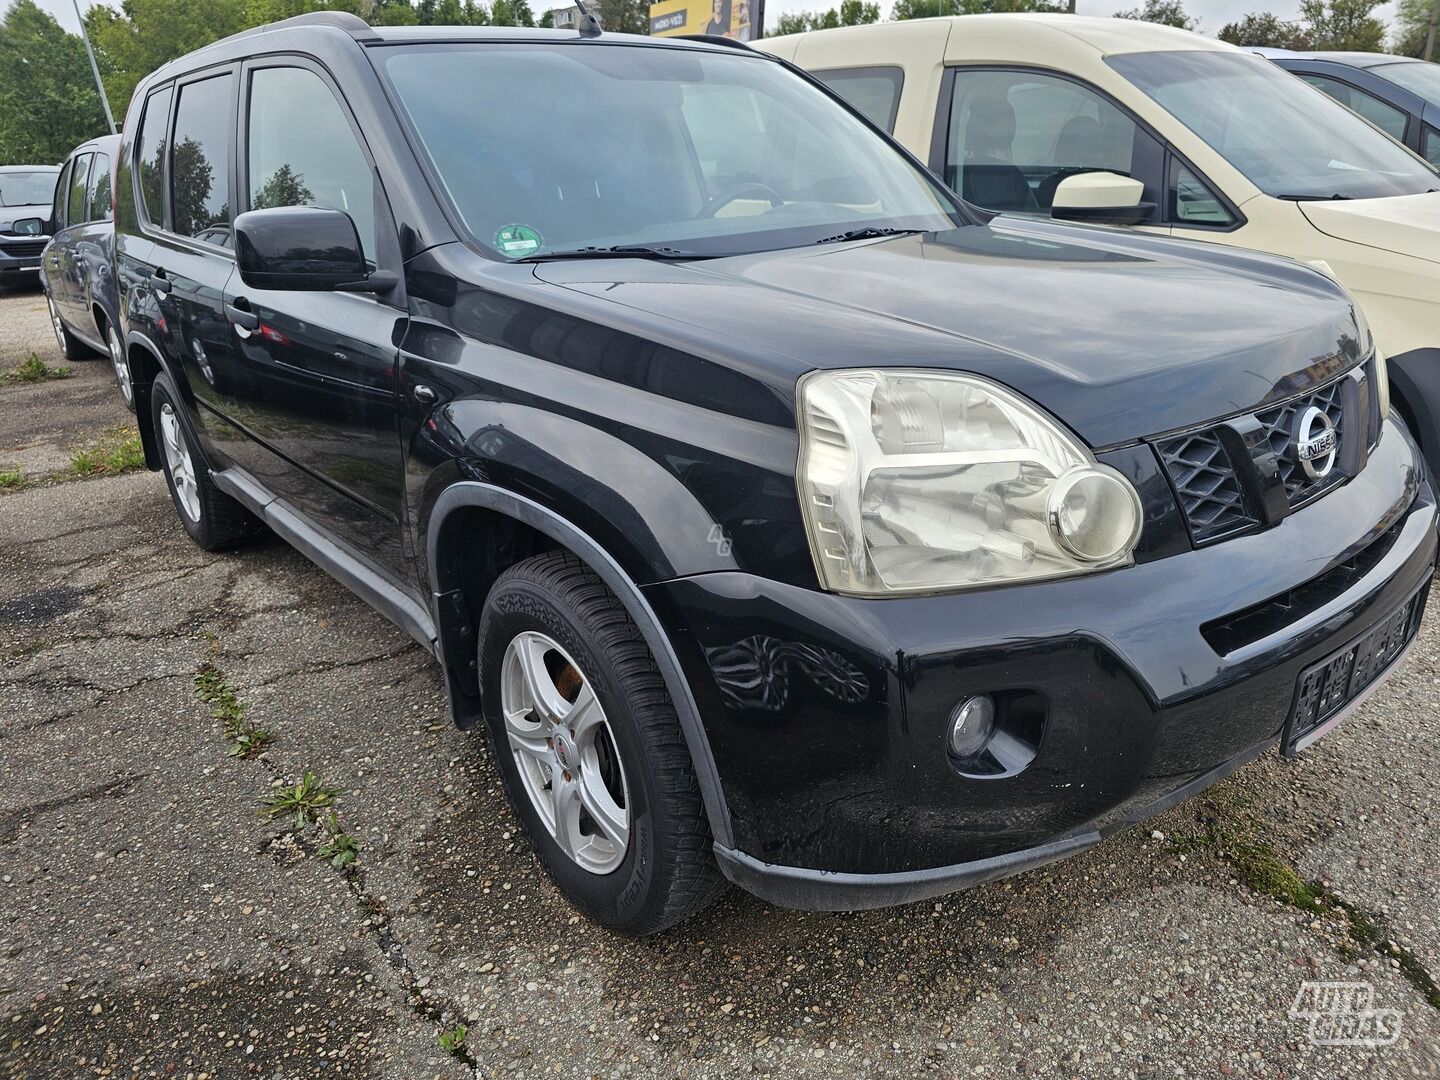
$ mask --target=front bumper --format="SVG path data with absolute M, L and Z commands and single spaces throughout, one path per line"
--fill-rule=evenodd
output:
M 723 870 L 740 885 L 780 905 L 843 909 L 877 906 L 943 894 L 1064 857 L 1213 783 L 1260 753 L 1282 734 L 1301 671 L 1362 633 L 1428 583 L 1436 558 L 1436 508 L 1412 444 L 1399 426 L 1389 423 L 1362 475 L 1266 531 L 1109 573 L 968 594 L 877 600 L 846 598 L 734 573 L 707 574 L 647 586 L 647 596 L 667 629 L 702 714 L 732 822 L 735 847 L 716 849 Z M 960 774 L 944 751 L 949 713 L 957 701 L 971 693 L 1016 694 L 1043 703 L 1044 722 L 1033 762 L 1013 775 L 981 779 Z
M 4 245 L 0 243 L 0 277 L 6 278 L 24 276 L 28 278 L 39 274 L 41 263 L 41 255 L 38 251 L 34 255 L 24 254 L 16 254 L 6 250 Z

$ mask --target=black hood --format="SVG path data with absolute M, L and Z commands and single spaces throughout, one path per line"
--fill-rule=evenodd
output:
M 668 320 L 690 338 L 708 343 L 706 354 L 793 389 L 794 380 L 811 368 L 898 366 L 960 370 L 983 375 L 1023 393 L 1068 424 L 1093 447 L 1109 446 L 1231 415 L 1306 389 L 1361 359 L 1357 328 L 1347 294 L 1325 275 L 1288 260 L 1194 242 L 1002 217 L 989 224 L 945 232 L 694 262 L 577 261 L 538 264 L 539 279 Z

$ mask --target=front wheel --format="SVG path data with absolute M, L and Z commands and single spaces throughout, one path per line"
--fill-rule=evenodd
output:
M 726 887 L 712 856 L 712 842 L 694 768 L 667 689 L 640 631 L 617 598 L 590 569 L 568 552 L 549 552 L 524 561 L 506 571 L 491 590 L 481 615 L 478 648 L 484 711 L 502 778 L 510 799 L 548 873 L 569 899 L 595 921 L 628 934 L 656 933 L 703 909 Z

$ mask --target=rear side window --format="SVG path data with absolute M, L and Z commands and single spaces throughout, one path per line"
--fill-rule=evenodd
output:
M 1435 165 L 1440 166 L 1440 131 L 1427 125 L 1424 132 L 1422 147 L 1422 152 L 1428 161 Z
M 813 72 L 814 76 L 837 94 L 874 124 L 889 133 L 893 131 L 903 85 L 903 70 L 897 67 L 877 67 L 860 69 L 841 69 Z
M 1131 177 L 1137 125 L 1117 107 L 1092 90 L 1065 79 L 1039 73 L 999 71 L 956 71 L 950 108 L 945 180 L 969 202 L 996 211 L 1049 212 L 1059 183 L 1072 174 L 1101 170 Z
M 1404 140 L 1408 117 L 1404 112 L 1389 105 L 1369 94 L 1339 80 L 1320 75 L 1304 73 L 1300 77 L 1372 123 L 1399 141 Z
M 252 75 L 248 119 L 248 196 L 250 209 L 305 205 L 345 211 L 354 221 L 367 259 L 375 261 L 374 176 L 343 110 L 326 83 L 313 72 L 296 66 L 259 69 Z
M 166 132 L 173 89 L 167 88 L 151 94 L 146 104 L 137 153 L 137 162 L 144 215 L 151 223 L 163 224 L 163 168 L 166 155 Z
M 206 241 L 215 242 L 216 230 L 228 230 L 230 213 L 229 182 L 231 168 L 233 75 L 228 74 L 183 85 L 179 91 L 170 156 L 171 213 L 173 232 L 197 238 L 204 232 Z
M 109 157 L 104 153 L 97 153 L 91 171 L 90 184 L 89 221 L 110 221 L 112 216 L 111 166 Z
M 70 182 L 67 213 L 67 225 L 71 226 L 84 223 L 87 219 L 89 197 L 88 178 L 92 154 L 79 155 L 75 160 Z

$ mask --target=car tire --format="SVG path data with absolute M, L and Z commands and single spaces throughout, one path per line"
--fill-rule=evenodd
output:
M 62 356 L 67 362 L 74 362 L 95 359 L 97 354 L 73 335 L 65 324 L 52 300 L 47 295 L 46 299 L 53 330 Z
M 113 324 L 106 324 L 105 335 L 109 357 L 123 402 L 132 412 L 136 412 L 133 384 L 128 358 L 125 353 L 118 331 Z
M 240 503 L 215 486 L 205 462 L 194 449 L 192 432 L 186 420 L 180 397 L 169 375 L 161 372 L 152 383 L 150 394 L 151 420 L 168 488 L 182 524 L 192 540 L 199 546 L 210 551 L 230 550 L 252 541 L 264 532 L 264 525 Z
M 568 552 L 547 552 L 505 570 L 489 592 L 481 614 L 477 645 L 484 714 L 506 792 L 551 880 L 591 919 L 614 930 L 637 935 L 656 933 L 709 906 L 727 887 L 712 854 L 712 840 L 693 763 L 669 693 L 641 632 L 623 606 L 591 569 Z

